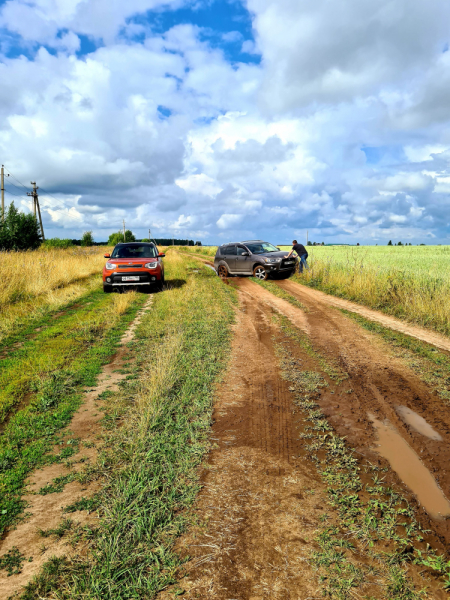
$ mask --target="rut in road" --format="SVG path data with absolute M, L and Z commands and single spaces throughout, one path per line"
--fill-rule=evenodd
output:
M 320 515 L 324 513 L 327 501 L 324 486 L 311 466 L 302 456 L 304 449 L 299 437 L 302 420 L 294 411 L 294 406 L 287 382 L 280 378 L 272 337 L 276 330 L 271 318 L 273 311 L 263 304 L 256 304 L 241 293 L 229 368 L 218 390 L 212 437 L 216 444 L 202 478 L 203 487 L 194 509 L 200 524 L 180 539 L 179 552 L 192 558 L 186 566 L 187 574 L 180 583 L 185 592 L 183 598 L 217 600 L 262 600 L 268 598 L 275 600 L 296 600 L 320 595 L 316 576 L 308 562 Z M 161 599 L 173 598 L 173 589 L 159 594 Z
M 393 357 L 388 345 L 362 328 L 309 289 L 290 281 L 274 282 L 303 303 L 308 308 L 306 313 L 247 279 L 239 279 L 236 284 L 256 303 L 264 302 L 288 318 L 306 333 L 315 348 L 326 358 L 337 363 L 350 377 L 339 386 L 326 388 L 321 393 L 320 407 L 339 435 L 345 437 L 348 443 L 362 455 L 372 460 L 378 460 L 376 449 L 378 441 L 374 423 L 388 421 L 414 451 L 433 476 L 447 499 L 450 498 L 450 477 L 448 471 L 450 460 L 450 415 L 442 400 L 400 360 Z M 437 535 L 436 544 L 444 549 L 450 541 L 450 519 L 434 519 L 417 500 L 415 495 L 422 490 L 409 490 L 403 485 L 400 477 L 391 471 L 387 480 L 398 486 L 403 486 L 405 495 L 416 505 L 422 525 Z M 399 406 L 405 407 L 426 421 L 441 439 L 431 439 L 420 433 L 403 419 L 398 411 Z M 405 469 L 409 466 L 405 455 Z

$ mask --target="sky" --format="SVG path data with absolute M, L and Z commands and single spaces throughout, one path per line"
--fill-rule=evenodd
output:
M 450 244 L 450 3 L 446 0 L 245 0 L 1 0 L 0 7 L 0 160 L 6 167 L 6 203 L 13 201 L 23 211 L 31 211 L 30 181 L 37 181 L 46 237 L 80 238 L 84 231 L 92 230 L 96 241 L 104 241 L 125 222 L 138 238 L 149 236 L 187 238 L 207 244 L 262 238 L 276 244 L 308 240 L 329 243 L 386 244 L 389 240 L 407 243 Z

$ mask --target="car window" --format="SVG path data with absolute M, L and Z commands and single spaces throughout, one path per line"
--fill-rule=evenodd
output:
M 236 255 L 236 245 L 230 245 L 226 247 L 226 253 L 228 256 L 231 255 Z
M 259 254 L 271 252 L 277 252 L 278 248 L 269 243 L 265 242 L 260 242 L 262 243 L 249 244 L 247 245 L 249 250 L 254 254 Z
M 157 257 L 158 254 L 156 248 L 153 246 L 141 245 L 143 246 L 129 245 L 121 245 L 114 248 L 111 258 L 152 258 Z
M 237 255 L 241 257 L 244 252 L 248 252 L 246 248 L 242 246 L 238 246 L 237 249 Z

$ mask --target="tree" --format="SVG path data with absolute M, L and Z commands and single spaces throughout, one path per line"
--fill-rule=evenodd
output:
M 86 247 L 94 245 L 94 241 L 92 233 L 92 231 L 86 231 L 85 233 L 84 231 L 81 241 L 81 246 L 82 246 Z
M 391 240 L 390 239 L 387 245 L 389 246 L 392 246 L 393 244 Z
M 313 245 L 311 241 L 308 241 L 307 244 L 307 246 L 312 246 Z
M 197 246 L 202 246 L 202 242 L 200 241 L 196 241 L 195 244 Z
M 42 239 L 39 225 L 36 218 L 31 214 L 25 214 L 18 211 L 12 202 L 6 211 L 4 222 L 0 211 L 0 249 L 5 250 L 25 250 L 38 248 Z
M 399 246 L 403 246 L 403 245 L 401 241 L 399 241 L 397 245 Z
M 125 233 L 125 241 L 123 231 L 120 231 L 116 233 L 111 234 L 109 237 L 108 241 L 108 245 L 114 246 L 115 245 L 119 243 L 128 242 L 133 242 L 137 240 L 131 230 L 126 230 Z

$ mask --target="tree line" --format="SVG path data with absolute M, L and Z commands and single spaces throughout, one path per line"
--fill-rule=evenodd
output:
M 122 231 L 112 233 L 107 242 L 95 242 L 92 231 L 85 231 L 80 239 L 71 239 L 51 238 L 43 241 L 42 234 L 38 221 L 33 214 L 26 214 L 18 210 L 12 202 L 4 213 L 0 210 L 0 250 L 7 251 L 13 251 L 34 250 L 41 246 L 49 248 L 68 248 L 74 246 L 82 246 L 86 247 L 100 245 L 114 246 L 122 242 L 148 242 L 152 241 L 159 245 L 166 245 L 201 246 L 202 242 L 186 239 L 174 239 L 162 238 L 153 240 L 145 239 L 136 240 L 135 236 L 131 230 Z

